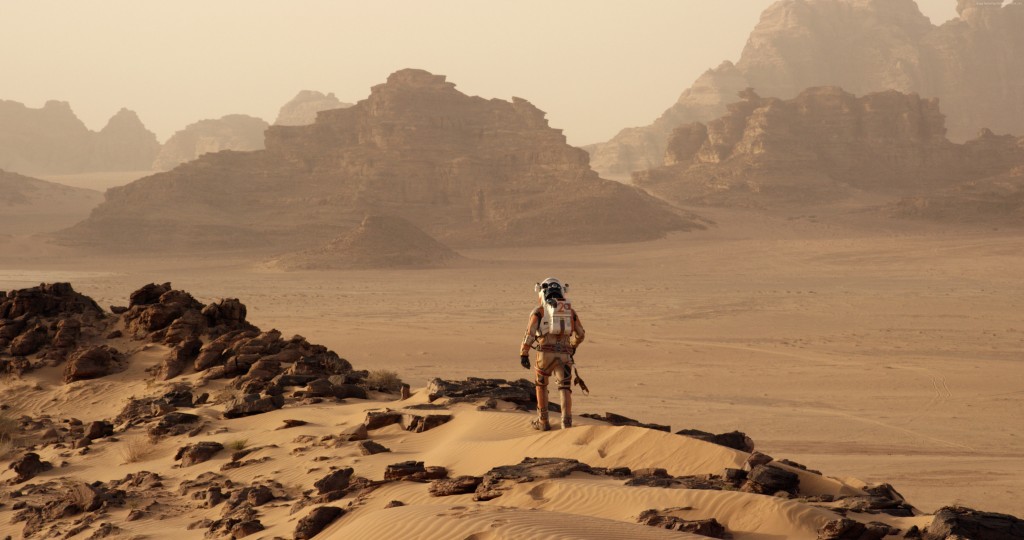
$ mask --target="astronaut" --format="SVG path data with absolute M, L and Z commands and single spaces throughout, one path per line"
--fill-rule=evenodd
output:
M 558 385 L 561 403 L 561 421 L 563 430 L 572 426 L 571 408 L 573 356 L 578 346 L 584 341 L 585 333 L 578 316 L 565 295 L 569 284 L 563 285 L 557 278 L 549 278 L 534 286 L 541 304 L 531 312 L 527 331 L 521 346 L 520 356 L 521 364 L 525 369 L 530 369 L 529 350 L 534 347 L 538 352 L 535 368 L 536 376 L 536 392 L 538 407 L 538 418 L 531 423 L 534 428 L 543 431 L 550 430 L 548 414 L 548 381 L 553 374 Z

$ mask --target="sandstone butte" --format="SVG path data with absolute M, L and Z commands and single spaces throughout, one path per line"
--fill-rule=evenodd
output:
M 898 198 L 928 195 L 968 182 L 1008 174 L 1024 165 L 1024 139 L 995 135 L 986 129 L 976 138 L 958 145 L 945 137 L 944 119 L 936 100 L 890 90 L 858 97 L 836 87 L 807 88 L 794 99 L 762 98 L 750 88 L 740 93 L 741 100 L 727 106 L 728 113 L 706 124 L 697 122 L 677 127 L 668 141 L 665 166 L 634 174 L 634 183 L 674 202 L 684 204 L 764 207 L 772 205 L 830 203 L 858 194 L 868 194 L 895 202 Z
M 351 107 L 352 104 L 340 102 L 333 93 L 326 94 L 316 91 L 302 90 L 291 100 L 281 107 L 274 125 L 298 126 L 312 124 L 320 111 L 341 108 Z
M 509 101 L 466 96 L 442 76 L 408 68 L 390 75 L 386 83 L 373 87 L 370 96 L 350 108 L 321 111 L 313 125 L 269 127 L 264 151 L 211 153 L 176 168 L 108 191 L 105 200 L 86 220 L 57 235 L 63 243 L 124 249 L 300 249 L 317 247 L 353 229 L 368 214 L 399 215 L 451 247 L 490 245 L 547 245 L 563 243 L 625 242 L 657 238 L 669 231 L 702 227 L 695 218 L 682 216 L 642 190 L 600 178 L 589 166 L 587 152 L 568 145 L 561 131 L 549 127 L 544 112 L 519 97 Z
M 986 127 L 997 133 L 1024 134 L 1024 19 L 1024 0 L 1015 0 L 1006 5 L 984 0 L 958 0 L 958 17 L 936 27 L 919 10 L 914 0 L 780 0 L 764 10 L 737 63 L 727 61 L 701 75 L 657 120 L 647 126 L 624 129 L 610 141 L 588 146 L 594 169 L 606 178 L 625 179 L 633 172 L 662 166 L 668 139 L 675 127 L 696 121 L 707 122 L 723 115 L 736 94 L 749 86 L 763 96 L 791 99 L 808 87 L 835 85 L 859 95 L 891 89 L 938 98 L 948 119 L 949 138 L 962 143 Z
M 245 151 L 263 149 L 264 132 L 268 125 L 264 120 L 250 116 L 238 114 L 231 114 L 218 119 L 206 119 L 193 123 L 178 131 L 167 140 L 151 165 L 153 170 L 169 170 L 182 163 L 191 161 L 204 154 L 228 150 Z
M 156 136 L 145 127 L 134 111 L 122 109 L 111 118 L 103 129 L 98 132 L 90 131 L 75 114 L 67 102 L 49 101 L 41 108 L 35 109 L 14 101 L 0 100 L 0 169 L 25 174 L 64 174 L 103 171 L 147 170 L 161 148 Z

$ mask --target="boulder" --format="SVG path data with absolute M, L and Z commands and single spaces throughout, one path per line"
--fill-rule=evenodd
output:
M 24 482 L 36 476 L 40 473 L 52 469 L 53 465 L 49 462 L 41 460 L 39 455 L 33 452 L 25 453 L 21 458 L 9 464 L 8 468 L 13 469 L 17 476 L 10 482 L 15 484 Z
M 735 431 L 727 433 L 715 434 L 693 429 L 685 429 L 676 432 L 676 434 L 698 439 L 745 452 L 753 452 L 755 446 L 753 440 L 744 433 L 739 431 Z
M 110 373 L 120 359 L 120 355 L 117 350 L 105 345 L 100 345 L 81 349 L 72 355 L 66 365 L 63 379 L 65 383 L 87 379 L 92 379 L 102 377 Z
M 186 467 L 209 460 L 209 459 L 225 448 L 221 443 L 210 441 L 204 441 L 187 445 L 179 448 L 173 460 L 181 460 L 180 467 Z
M 885 537 L 889 531 L 887 526 L 880 527 L 876 526 L 866 525 L 860 522 L 846 518 L 843 518 L 829 521 L 818 530 L 817 540 L 879 540 Z
M 439 467 L 435 466 L 425 467 L 423 462 L 413 461 L 406 461 L 386 466 L 384 477 L 385 480 L 404 480 L 422 482 L 445 478 L 447 477 L 447 470 L 443 467 Z
M 372 455 L 380 453 L 391 452 L 390 449 L 382 445 L 371 440 L 357 442 L 357 447 L 359 448 L 362 455 Z
M 743 486 L 743 491 L 769 495 L 773 495 L 779 492 L 785 492 L 795 496 L 799 485 L 799 478 L 797 474 L 771 465 L 758 465 L 751 470 L 746 481 Z
M 283 397 L 278 395 L 262 396 L 255 394 L 249 394 L 238 400 L 232 401 L 228 406 L 223 414 L 225 418 L 231 419 L 236 418 L 269 412 L 283 407 L 284 403 Z
M 337 507 L 327 506 L 321 506 L 316 508 L 300 520 L 297 525 L 293 536 L 294 540 L 307 540 L 313 538 L 331 523 L 346 512 L 342 509 Z
M 131 293 L 129 297 L 129 308 L 137 306 L 151 305 L 159 302 L 160 297 L 165 293 L 171 290 L 171 283 L 160 284 L 150 283 Z
M 37 352 L 47 343 L 47 333 L 45 328 L 41 325 L 37 324 L 12 340 L 10 346 L 10 354 L 14 356 L 27 356 Z
M 431 496 L 438 497 L 474 493 L 483 480 L 483 477 L 471 476 L 460 476 L 450 479 L 443 479 L 432 481 L 428 489 Z
M 113 424 L 107 421 L 92 421 L 85 430 L 85 436 L 90 439 L 97 439 L 113 435 Z
M 1007 540 L 1024 538 L 1024 520 L 1011 515 L 979 511 L 959 506 L 947 506 L 937 511 L 931 523 L 926 530 L 925 538 L 929 540 L 939 540 L 960 538 L 976 540 Z
M 654 527 L 701 535 L 714 538 L 725 538 L 726 530 L 715 518 L 700 520 L 688 520 L 666 514 L 678 509 L 668 509 L 661 511 L 650 509 L 641 513 L 638 518 L 638 523 Z
M 473 499 L 480 501 L 485 501 L 501 496 L 503 491 L 516 484 L 540 479 L 565 477 L 574 472 L 594 473 L 590 466 L 573 459 L 561 458 L 538 458 L 528 457 L 516 465 L 501 466 L 493 468 L 484 474 L 482 483 L 478 486 Z
M 179 435 L 190 432 L 200 420 L 199 416 L 193 414 L 174 411 L 168 413 L 160 418 L 159 422 L 148 429 L 148 434 L 152 437 L 157 437 Z
M 314 483 L 314 487 L 317 489 L 319 494 L 323 495 L 344 490 L 349 486 L 354 470 L 350 467 L 345 467 L 333 471 Z

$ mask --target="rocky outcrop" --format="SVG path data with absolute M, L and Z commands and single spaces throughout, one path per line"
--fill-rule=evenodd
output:
M 274 125 L 285 126 L 295 126 L 308 125 L 314 123 L 319 112 L 325 110 L 351 107 L 352 104 L 340 102 L 333 93 L 326 94 L 316 91 L 302 90 L 291 100 L 281 107 Z
M 374 87 L 369 97 L 350 108 L 322 111 L 310 126 L 273 126 L 266 131 L 266 150 L 254 152 L 218 152 L 176 168 L 108 191 L 106 200 L 87 220 L 60 234 L 66 242 L 95 244 L 123 249 L 313 249 L 352 229 L 367 215 L 400 215 L 441 242 L 454 247 L 469 245 L 535 245 L 629 241 L 656 238 L 668 231 L 700 226 L 695 221 L 682 218 L 643 191 L 599 178 L 589 167 L 586 152 L 568 145 L 560 131 L 549 127 L 544 113 L 523 99 L 508 101 L 466 96 L 441 76 L 410 68 L 392 74 L 386 83 Z
M 233 114 L 217 119 L 207 119 L 189 125 L 183 129 L 178 131 L 167 140 L 152 163 L 152 170 L 169 170 L 183 163 L 191 161 L 207 153 L 214 153 L 226 150 L 247 151 L 263 149 L 264 132 L 269 125 L 261 119 L 241 114 Z
M 1013 137 L 997 137 L 988 132 L 964 144 L 951 143 L 945 136 L 944 118 L 936 100 L 890 91 L 857 97 L 837 87 L 809 88 L 793 99 L 763 98 L 749 88 L 740 93 L 741 101 L 729 105 L 727 114 L 706 124 L 696 123 L 677 127 L 669 142 L 665 166 L 636 174 L 633 181 L 661 196 L 678 203 L 743 206 L 785 203 L 811 204 L 839 200 L 859 191 L 894 196 L 905 196 L 952 186 L 964 180 L 985 178 L 1024 164 L 1024 148 Z
M 701 75 L 662 116 L 648 126 L 625 129 L 610 141 L 588 147 L 595 170 L 609 178 L 628 178 L 631 172 L 662 166 L 668 141 L 677 126 L 694 122 L 707 122 L 722 115 L 736 93 L 750 86 L 763 96 L 790 99 L 809 87 L 832 85 L 860 94 L 889 90 L 915 92 L 927 98 L 938 98 L 948 118 L 949 135 L 955 141 L 964 141 L 986 127 L 1001 133 L 1024 133 L 1024 64 L 1019 61 L 1024 49 L 1024 0 L 1016 0 L 1003 7 L 1000 2 L 960 0 L 957 18 L 935 27 L 919 10 L 913 0 L 780 0 L 764 10 L 737 63 L 725 62 Z
M 385 268 L 431 268 L 444 266 L 462 258 L 457 253 L 439 242 L 405 219 L 393 216 L 367 216 L 355 230 L 332 241 L 322 248 L 293 254 L 276 259 L 272 264 L 277 267 L 292 270 L 358 269 Z
M 115 114 L 100 132 L 92 132 L 78 118 L 67 102 L 49 101 L 41 108 L 35 110 L 15 101 L 0 100 L 0 168 L 26 174 L 67 174 L 100 171 L 147 170 L 160 149 L 156 136 L 145 127 L 134 112 L 123 108 Z

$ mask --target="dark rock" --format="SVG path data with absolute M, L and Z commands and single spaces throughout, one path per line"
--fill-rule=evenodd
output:
M 623 485 L 634 487 L 640 486 L 647 487 L 667 488 L 679 484 L 673 477 L 651 476 L 636 476 L 630 479 Z
M 778 460 L 777 459 L 778 463 L 784 464 L 791 467 L 814 474 L 821 475 L 820 471 L 810 469 L 806 466 L 797 462 L 787 459 L 783 458 Z
M 90 439 L 97 439 L 113 435 L 113 424 L 107 421 L 94 421 L 89 424 L 85 431 L 85 436 Z
M 474 500 L 485 501 L 501 496 L 503 491 L 516 484 L 526 482 L 531 482 L 538 479 L 559 478 L 567 476 L 573 472 L 580 472 L 593 473 L 593 469 L 589 466 L 574 459 L 558 458 L 539 458 L 527 457 L 520 464 L 495 467 L 484 474 L 482 483 L 478 487 L 475 493 Z
M 115 339 L 123 337 L 123 332 L 120 330 L 115 330 L 107 334 L 106 339 L 111 340 L 111 339 Z
M 585 413 L 580 416 L 598 420 L 617 426 L 629 426 L 640 427 L 667 432 L 672 432 L 669 426 L 650 423 L 642 423 L 636 420 L 610 412 L 606 412 L 603 416 Z
M 424 462 L 414 461 L 406 461 L 387 466 L 384 475 L 384 480 L 395 480 L 410 479 L 414 478 L 421 479 L 427 474 L 427 470 L 424 466 Z
M 650 509 L 641 513 L 638 518 L 638 523 L 654 527 L 690 533 L 715 538 L 725 538 L 726 529 L 716 519 L 696 520 L 687 520 L 673 516 L 664 514 L 678 509 L 668 509 L 661 511 Z
M 745 469 L 750 470 L 760 465 L 766 465 L 774 460 L 771 456 L 755 451 L 749 456 L 745 462 Z
M 735 485 L 737 485 L 746 479 L 748 475 L 748 471 L 741 469 L 729 468 L 725 468 L 725 479 Z
M 163 294 L 171 290 L 171 283 L 166 283 L 159 285 L 152 283 L 144 286 L 130 294 L 129 301 L 129 308 L 137 306 L 154 304 L 158 302 Z
M 437 497 L 473 493 L 482 482 L 484 478 L 473 476 L 459 476 L 455 478 L 436 480 L 431 483 L 428 489 L 430 495 Z
M 99 525 L 92 535 L 89 536 L 88 540 L 97 540 L 111 536 L 123 534 L 123 529 L 109 522 L 104 522 Z
M 161 397 L 174 407 L 191 408 L 198 404 L 193 401 L 193 394 L 187 385 L 177 385 L 171 390 L 170 390 Z
M 193 363 L 199 352 L 202 345 L 201 341 L 195 337 L 189 337 L 176 345 L 168 354 L 159 370 L 159 374 L 163 380 L 168 380 L 178 376 L 185 371 L 186 367 Z
M 161 418 L 157 424 L 149 428 L 148 432 L 151 437 L 158 437 L 170 435 L 179 435 L 190 432 L 199 421 L 200 417 L 194 414 L 174 411 L 166 414 Z
M 964 507 L 955 506 L 941 508 L 936 514 L 934 518 L 926 530 L 925 538 L 931 540 L 959 538 L 975 540 L 1007 540 L 1024 538 L 1024 521 L 1012 515 L 979 511 Z
M 746 452 L 752 452 L 754 449 L 754 441 L 744 433 L 739 431 L 735 431 L 727 433 L 717 434 L 691 429 L 686 429 L 675 432 L 676 434 L 694 438 Z
M 367 430 L 372 430 L 379 429 L 386 426 L 394 424 L 400 424 L 403 418 L 403 414 L 396 411 L 387 410 L 385 411 L 372 411 L 368 412 L 364 424 Z
M 886 524 L 873 524 L 867 525 L 848 518 L 842 518 L 834 520 L 828 522 L 818 530 L 817 540 L 880 540 L 889 534 L 891 530 Z
M 129 308 L 125 306 L 109 305 L 109 309 L 112 313 L 116 315 L 120 315 L 128 311 Z
M 144 398 L 138 399 L 132 398 L 113 422 L 118 425 L 123 424 L 133 425 L 146 420 L 162 416 L 174 410 L 174 406 L 170 405 L 164 398 Z
M 397 500 L 392 500 L 387 503 L 384 507 L 385 509 L 398 507 L 405 506 L 405 503 L 401 501 Z
M 360 441 L 357 445 L 360 449 L 361 455 L 372 455 L 380 453 L 391 452 L 390 449 L 382 445 L 371 440 L 366 440 L 364 441 Z
M 910 517 L 914 515 L 914 508 L 902 501 L 895 500 L 884 497 L 872 496 L 854 496 L 843 498 L 839 503 L 838 507 L 852 512 L 875 513 L 883 513 L 895 516 L 904 517 Z
M 502 379 L 468 378 L 464 381 L 453 381 L 436 378 L 429 382 L 427 387 L 428 399 L 432 402 L 441 398 L 448 398 L 448 402 L 468 402 L 485 401 L 489 399 L 502 400 L 513 403 L 523 408 L 536 408 L 535 386 L 532 382 L 525 379 L 520 379 L 512 382 Z
M 79 350 L 70 357 L 66 366 L 63 379 L 67 383 L 80 380 L 102 377 L 110 373 L 121 357 L 115 349 L 104 345 L 100 345 Z
M 338 507 L 326 506 L 322 506 L 316 508 L 300 520 L 297 525 L 293 536 L 294 540 L 307 540 L 313 538 L 331 523 L 344 514 L 344 510 Z
M 225 448 L 221 443 L 209 441 L 203 441 L 179 448 L 174 458 L 176 460 L 181 460 L 180 467 L 186 467 L 209 460 L 216 454 Z
M 247 502 L 253 506 L 260 506 L 276 498 L 273 493 L 266 485 L 261 485 L 252 488 L 247 494 Z
M 52 469 L 53 465 L 49 462 L 40 460 L 40 455 L 30 452 L 12 463 L 7 467 L 14 470 L 18 476 L 10 482 L 16 484 L 24 482 L 38 475 L 38 474 Z
M 230 530 L 230 534 L 232 538 L 241 538 L 258 532 L 264 530 L 264 527 L 259 520 L 248 520 L 235 523 Z
M 321 495 L 346 489 L 349 485 L 354 471 L 350 466 L 333 471 L 313 484 Z
M 291 419 L 285 419 L 283 425 L 277 428 L 278 430 L 283 429 L 287 429 L 300 426 L 307 425 L 308 422 L 303 420 Z
M 35 353 L 40 350 L 47 341 L 47 333 L 45 328 L 41 325 L 36 325 L 15 338 L 11 342 L 9 350 L 11 355 L 16 356 L 27 356 Z
M 269 412 L 281 408 L 284 404 L 283 396 L 268 396 L 260 397 L 254 394 L 249 395 L 256 397 L 253 399 L 234 400 L 227 408 L 223 414 L 225 418 L 231 419 L 236 418 Z
M 747 480 L 743 486 L 744 491 L 762 494 L 772 495 L 778 492 L 783 491 L 791 494 L 795 494 L 799 485 L 799 478 L 797 474 L 777 467 L 766 465 L 758 465 L 752 469 Z
M 453 416 L 448 414 L 432 414 L 423 416 L 407 414 L 402 417 L 406 430 L 418 433 L 424 432 L 446 423 L 452 420 Z
M 368 431 L 365 424 L 360 424 L 348 431 L 341 433 L 337 438 L 343 442 L 360 441 L 368 438 Z

